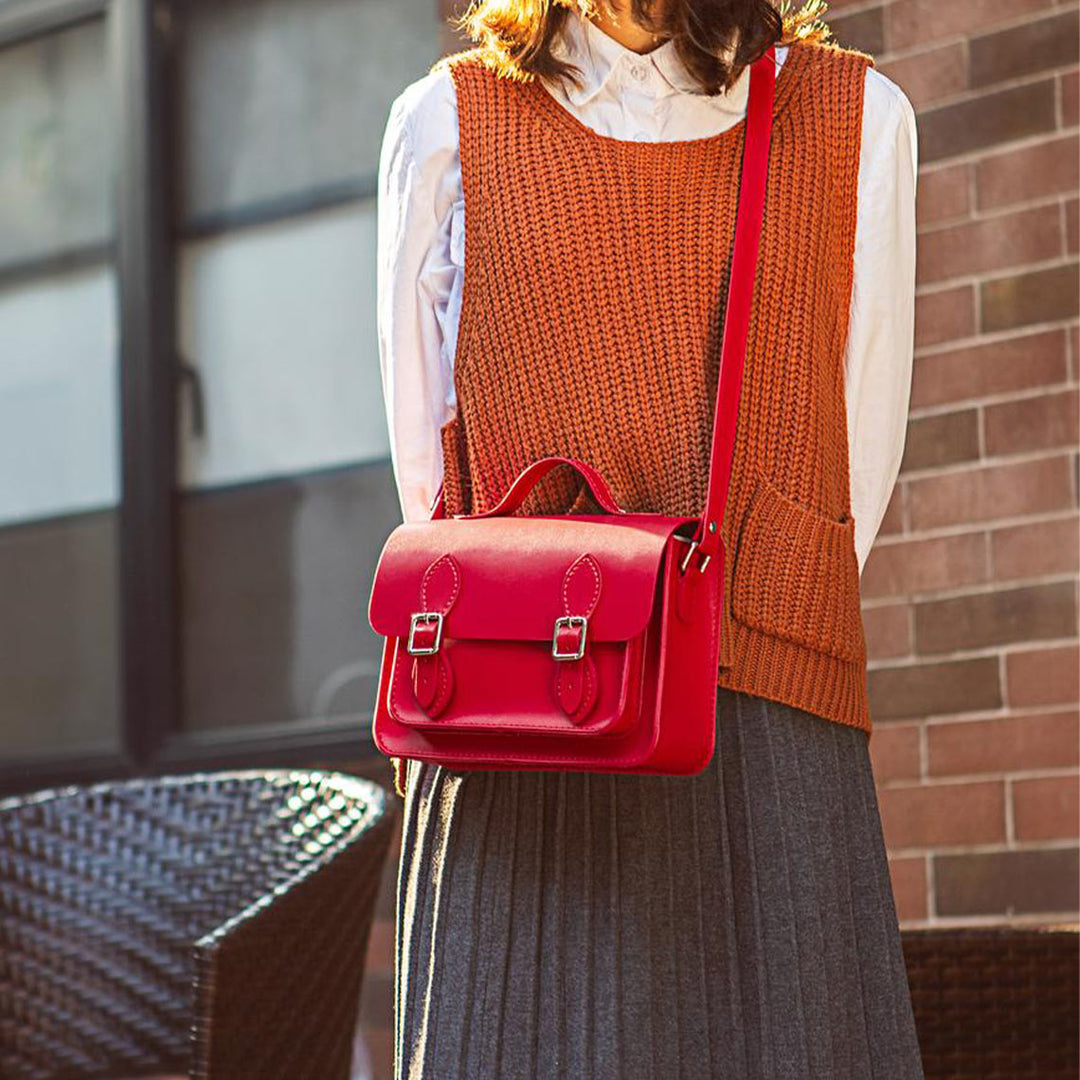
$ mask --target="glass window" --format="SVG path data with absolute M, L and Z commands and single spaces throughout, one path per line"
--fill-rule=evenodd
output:
M 111 750 L 118 745 L 118 655 L 117 510 L 120 496 L 117 289 L 110 249 L 115 230 L 112 198 L 115 156 L 106 81 L 105 36 L 100 22 L 91 22 L 0 50 L 0 590 L 5 614 L 0 623 L 0 738 L 5 759 L 76 749 Z
M 104 28 L 99 20 L 0 50 L 0 274 L 11 274 L 33 261 L 51 257 L 71 257 L 88 249 L 100 251 L 114 234 L 114 207 L 110 194 L 114 180 L 115 153 L 112 138 L 112 116 L 107 104 Z
M 258 207 L 301 208 L 317 199 L 361 192 L 376 170 L 382 131 L 391 101 L 406 83 L 423 74 L 438 57 L 439 18 L 432 0 L 180 0 L 176 6 L 182 45 L 180 56 L 181 217 L 185 225 L 203 224 Z

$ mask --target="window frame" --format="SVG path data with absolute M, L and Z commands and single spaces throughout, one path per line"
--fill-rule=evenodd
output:
M 120 777 L 234 767 L 268 767 L 374 759 L 378 753 L 370 732 L 370 711 L 345 721 L 284 723 L 205 732 L 185 732 L 181 725 L 181 683 L 177 458 L 177 394 L 183 392 L 184 379 L 176 344 L 176 245 L 172 227 L 177 156 L 173 98 L 172 11 L 170 0 L 11 0 L 0 8 L 0 49 L 97 19 L 104 19 L 110 51 L 108 72 L 117 138 L 115 265 L 119 314 L 120 503 L 118 507 L 119 651 L 119 751 L 94 754 L 64 749 L 0 765 L 0 796 L 52 785 Z M 250 216 L 276 220 L 373 193 L 373 176 L 333 192 L 313 192 L 311 200 L 291 200 Z M 30 279 L 102 253 L 98 250 L 43 260 L 4 276 Z M 241 224 L 233 219 L 202 222 L 201 233 Z

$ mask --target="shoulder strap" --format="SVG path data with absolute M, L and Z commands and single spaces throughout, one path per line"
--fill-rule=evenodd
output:
M 700 569 L 719 551 L 721 526 L 727 502 L 752 298 L 754 289 L 764 205 L 772 124 L 776 70 L 773 46 L 751 66 L 735 233 L 728 286 L 711 447 L 708 492 L 702 518 L 693 538 L 701 557 Z

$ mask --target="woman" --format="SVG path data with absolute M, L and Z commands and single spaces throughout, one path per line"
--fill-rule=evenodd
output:
M 442 61 L 395 100 L 386 131 L 379 180 L 379 335 L 394 468 L 405 519 L 427 518 L 441 483 L 448 514 L 489 508 L 526 463 L 552 452 L 583 458 L 601 470 L 624 509 L 694 515 L 703 501 L 726 261 L 732 238 L 749 64 L 775 43 L 777 71 L 769 186 L 725 531 L 727 561 L 715 756 L 704 773 L 687 777 L 527 771 L 459 772 L 427 763 L 407 762 L 397 917 L 395 1075 L 403 1080 L 506 1080 L 592 1077 L 596 1080 L 911 1080 L 922 1075 L 868 751 L 870 729 L 857 579 L 894 486 L 903 447 L 912 351 L 916 139 L 911 104 L 864 54 L 829 43 L 817 3 L 783 17 L 765 0 L 634 0 L 631 5 L 490 0 L 473 5 L 461 24 L 480 45 Z M 579 512 L 592 504 L 580 481 L 552 473 L 525 512 Z

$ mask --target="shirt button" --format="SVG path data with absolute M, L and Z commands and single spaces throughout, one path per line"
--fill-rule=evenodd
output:
M 630 67 L 630 73 L 634 79 L 640 82 L 644 81 L 647 77 L 647 73 L 644 67 L 638 64 L 636 64 Z

